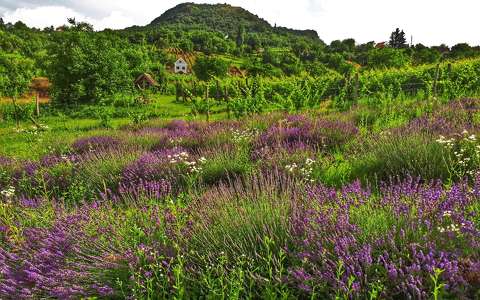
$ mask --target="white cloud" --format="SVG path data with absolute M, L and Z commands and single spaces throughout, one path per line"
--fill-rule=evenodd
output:
M 55 27 L 60 26 L 67 23 L 67 19 L 72 17 L 77 19 L 77 21 L 84 21 L 93 25 L 97 29 L 102 29 L 106 28 L 117 29 L 123 28 L 126 26 L 130 26 L 136 24 L 133 19 L 126 16 L 121 12 L 117 11 L 113 11 L 105 17 L 96 19 L 89 17 L 70 8 L 59 6 L 41 6 L 43 7 L 31 8 L 19 8 L 13 11 L 4 13 L 4 21 L 13 23 L 20 20 L 32 27 L 41 28 L 47 27 L 52 25 Z
M 273 24 L 299 29 L 316 29 L 321 38 L 328 42 L 332 40 L 352 37 L 361 42 L 388 40 L 389 33 L 396 27 L 403 28 L 408 35 L 413 35 L 414 41 L 430 45 L 444 42 L 450 45 L 460 42 L 468 42 L 475 45 L 480 44 L 480 37 L 477 32 L 480 22 L 477 13 L 480 9 L 480 0 L 406 0 L 402 1 L 382 0 L 260 0 L 203 0 L 194 2 L 205 3 L 225 2 L 238 6 L 242 6 Z M 101 0 L 0 0 L 0 13 L 7 22 L 21 20 L 31 26 L 44 27 L 48 25 L 59 25 L 65 23 L 67 17 L 72 17 L 92 23 L 96 29 L 111 28 L 121 28 L 133 25 L 146 25 L 166 10 L 182 2 L 177 0 Z

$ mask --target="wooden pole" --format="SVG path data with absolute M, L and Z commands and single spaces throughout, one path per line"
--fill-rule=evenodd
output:
M 436 68 L 434 81 L 432 90 L 434 98 L 435 97 L 437 97 L 437 87 L 439 76 L 439 74 L 440 64 L 437 64 Z
M 357 100 L 358 100 L 359 96 L 359 75 L 357 72 L 355 75 L 354 92 L 354 99 Z
M 12 97 L 12 101 L 14 108 L 14 112 L 16 124 L 16 127 L 19 128 L 19 123 L 18 114 L 16 102 L 16 96 L 14 96 Z
M 40 117 L 40 94 L 37 90 L 36 95 L 36 99 L 35 97 L 36 103 L 36 113 L 37 117 Z

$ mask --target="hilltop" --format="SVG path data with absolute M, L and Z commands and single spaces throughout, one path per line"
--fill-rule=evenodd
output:
M 319 39 L 317 32 L 313 30 L 297 30 L 273 26 L 265 20 L 243 8 L 233 6 L 226 4 L 206 4 L 184 3 L 176 6 L 168 10 L 149 24 L 148 27 L 167 26 L 178 26 L 186 28 L 200 28 L 223 33 L 223 34 L 232 36 L 236 35 L 241 26 L 248 32 L 264 33 L 269 32 L 280 34 L 290 34 L 307 37 L 314 39 Z

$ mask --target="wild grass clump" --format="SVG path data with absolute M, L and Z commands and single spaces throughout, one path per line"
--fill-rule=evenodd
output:
M 384 133 L 386 134 L 374 136 L 364 140 L 362 147 L 351 161 L 350 178 L 358 178 L 366 182 L 373 184 L 377 184 L 383 181 L 387 181 L 392 177 L 399 176 L 403 178 L 410 175 L 428 180 L 433 179 L 439 179 L 448 180 L 450 176 L 447 165 L 445 160 L 448 156 L 446 150 L 430 136 L 421 133 L 412 135 Z

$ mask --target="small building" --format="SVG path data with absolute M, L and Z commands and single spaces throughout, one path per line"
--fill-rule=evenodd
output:
M 387 42 L 380 42 L 376 44 L 375 47 L 376 48 L 378 49 L 382 49 L 386 47 L 387 46 Z
M 189 66 L 187 62 L 182 58 L 180 58 L 175 62 L 174 67 L 174 71 L 176 74 L 181 73 L 185 74 L 189 73 Z
M 241 69 L 236 66 L 233 66 L 229 68 L 229 75 L 235 77 L 245 77 L 246 73 L 246 72 L 241 70 Z
M 159 85 L 158 83 L 150 74 L 146 73 L 142 73 L 142 74 L 138 76 L 136 80 L 134 82 L 135 86 L 141 89 L 147 89 L 145 88 L 155 87 Z

